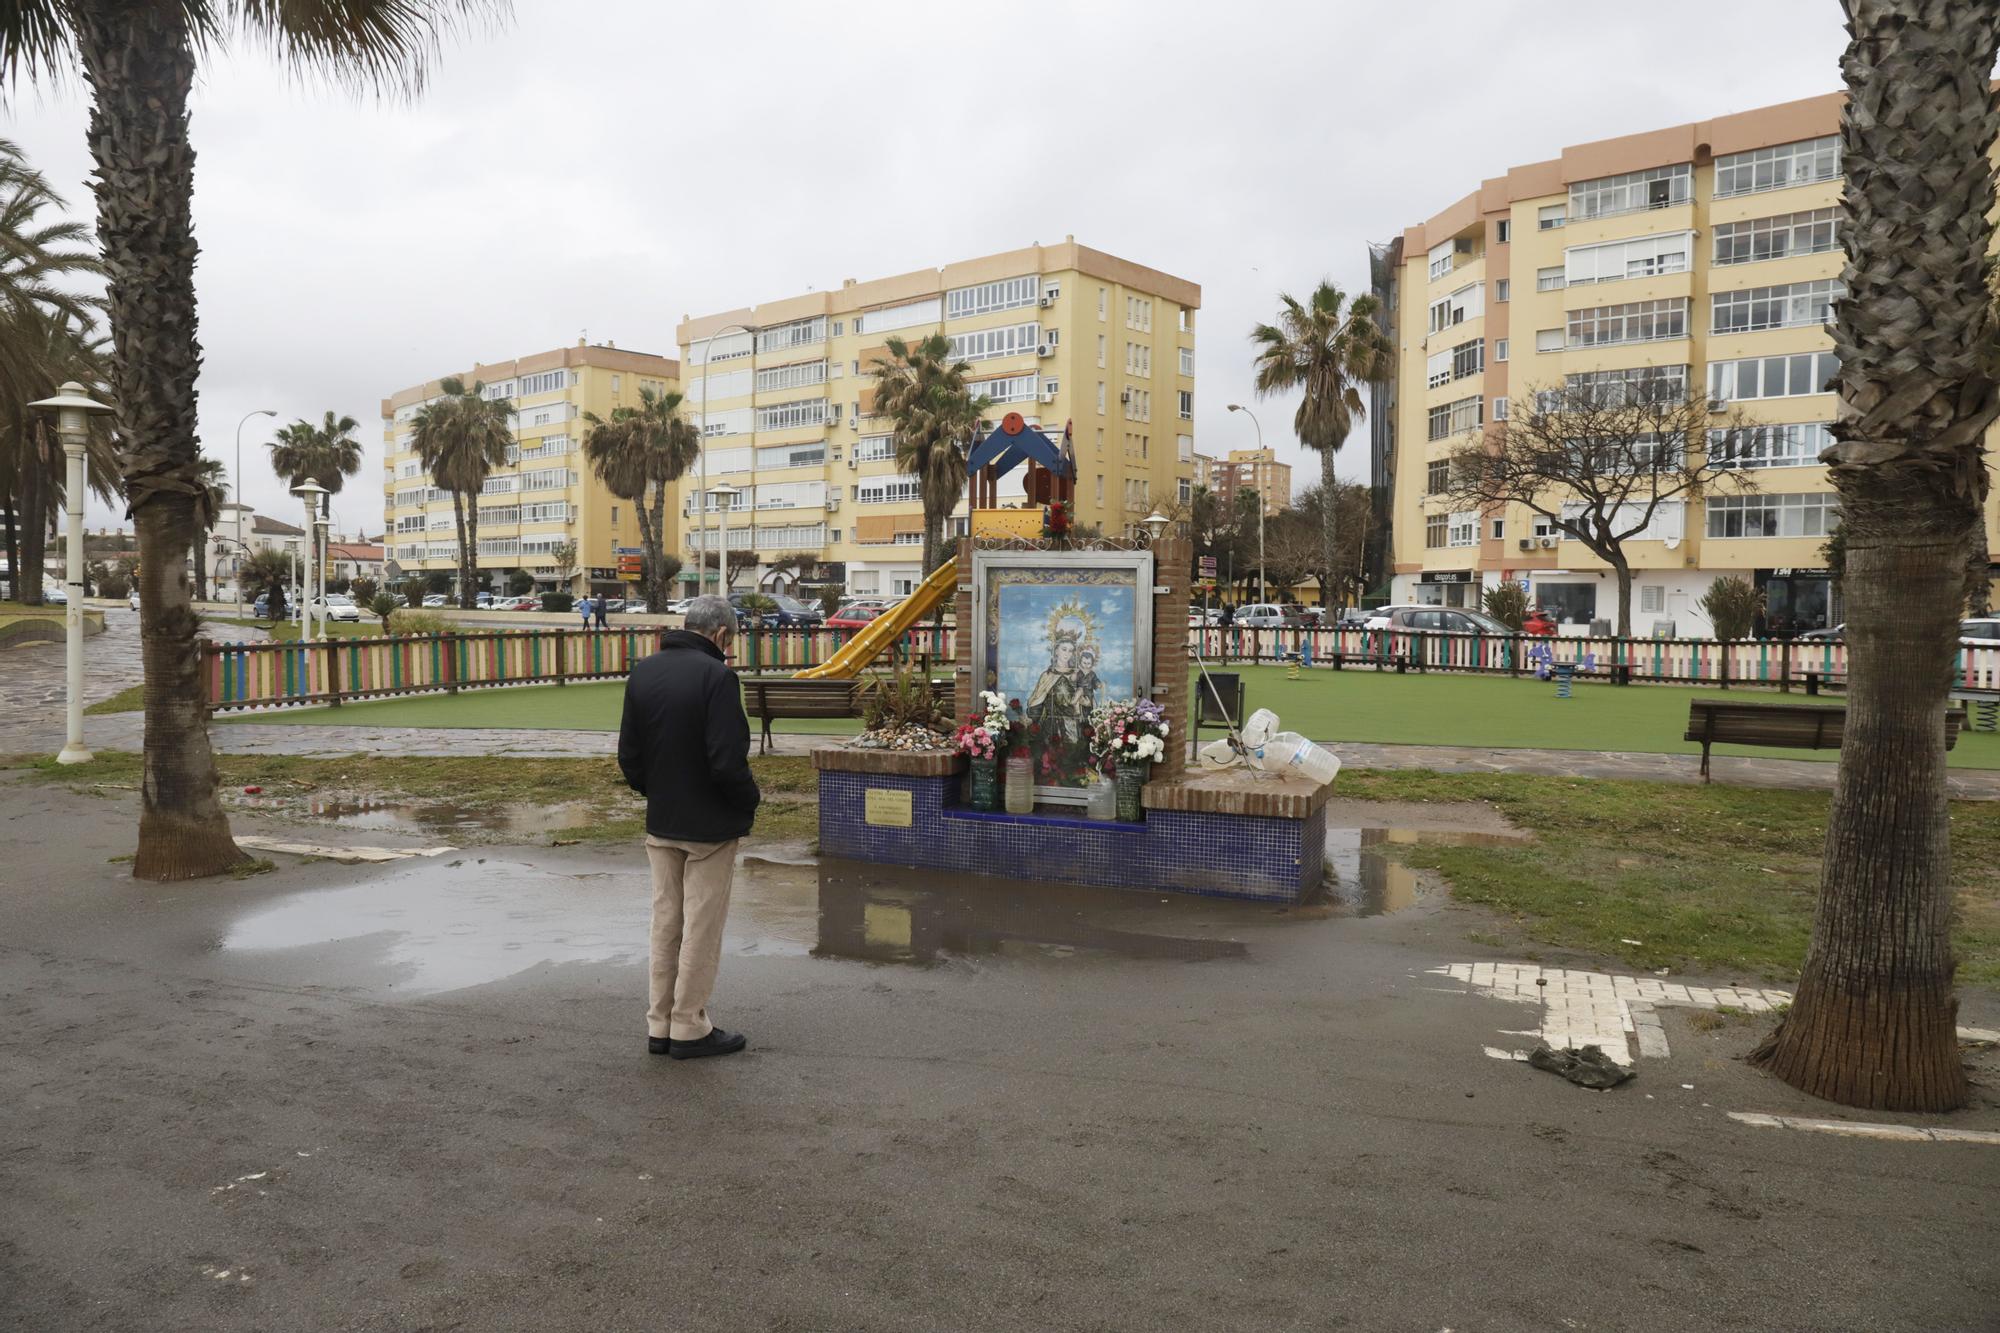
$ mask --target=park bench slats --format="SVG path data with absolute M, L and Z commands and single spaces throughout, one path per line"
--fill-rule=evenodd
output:
M 1710 780 L 1710 749 L 1713 744 L 1723 743 L 1750 746 L 1816 750 L 1841 748 L 1846 708 L 1731 701 L 1692 700 L 1685 739 L 1702 745 L 1701 773 L 1705 781 Z M 1946 749 L 1953 748 L 1966 716 L 1960 709 L 1946 711 Z
M 742 682 L 746 714 L 763 722 L 759 753 L 770 753 L 772 741 L 772 722 L 777 719 L 809 719 L 859 716 L 862 682 L 855 680 L 786 678 L 777 680 L 748 679 Z

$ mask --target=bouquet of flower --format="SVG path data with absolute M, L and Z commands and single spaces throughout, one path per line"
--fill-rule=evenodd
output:
M 1147 698 L 1108 702 L 1093 712 L 1090 728 L 1094 745 L 1099 754 L 1109 760 L 1125 762 L 1150 762 L 1163 757 L 1169 725 L 1159 704 Z
M 957 749 L 976 760 L 997 759 L 999 745 L 1010 729 L 1007 700 L 997 693 L 988 691 L 981 694 L 982 711 L 971 713 L 955 735 Z
M 1059 539 L 1068 537 L 1072 530 L 1074 522 L 1073 502 L 1057 500 L 1053 502 L 1044 509 L 1043 536 L 1049 539 Z

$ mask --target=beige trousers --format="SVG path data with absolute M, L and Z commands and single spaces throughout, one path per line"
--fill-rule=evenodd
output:
M 646 846 L 654 887 L 651 926 L 650 1002 L 647 1014 L 648 1036 L 682 1041 L 699 1040 L 713 1029 L 705 1009 L 716 979 L 732 883 L 737 840 L 715 843 L 664 840 L 647 835 Z

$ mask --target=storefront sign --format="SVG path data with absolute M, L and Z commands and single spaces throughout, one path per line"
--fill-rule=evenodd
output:
M 593 580 L 612 580 L 616 578 L 617 572 L 616 567 L 589 567 L 588 576 Z
M 912 793 L 906 790 L 868 788 L 864 794 L 864 822 L 871 825 L 909 828 L 913 826 L 913 814 Z
M 1451 570 L 1449 571 L 1425 571 L 1419 575 L 1418 583 L 1441 584 L 1471 584 L 1478 580 L 1477 571 Z
M 1788 578 L 1831 578 L 1831 570 L 1824 568 L 1794 567 L 1782 567 L 1764 571 L 1755 571 L 1763 577 Z

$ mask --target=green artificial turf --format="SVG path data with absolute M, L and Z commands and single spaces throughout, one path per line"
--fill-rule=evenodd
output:
M 1728 698 L 1805 704 L 1812 702 L 1799 693 L 1650 686 L 1577 685 L 1571 699 L 1558 699 L 1552 682 L 1499 677 L 1311 669 L 1294 682 L 1281 667 L 1235 667 L 1245 679 L 1247 707 L 1276 711 L 1283 726 L 1316 740 L 1415 745 L 1652 753 L 1699 753 L 1699 746 L 1682 741 L 1690 698 Z M 622 682 L 469 690 L 455 697 L 437 694 L 325 707 L 218 715 L 218 719 L 237 723 L 615 730 L 619 722 Z M 1964 733 L 1949 758 L 1954 767 L 2000 770 L 2000 733 Z M 1832 760 L 1835 752 L 1716 746 L 1716 754 Z M 773 730 L 822 734 L 852 733 L 856 722 L 837 720 L 780 721 Z

